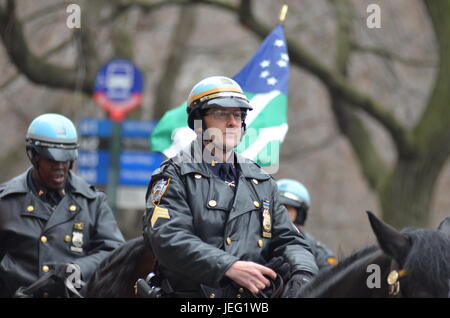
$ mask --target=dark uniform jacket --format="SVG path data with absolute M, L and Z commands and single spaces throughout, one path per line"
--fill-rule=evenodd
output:
M 235 261 L 242 260 L 265 264 L 274 256 L 285 256 L 294 269 L 314 275 L 318 270 L 308 244 L 290 221 L 284 206 L 278 202 L 276 182 L 254 163 L 236 154 L 238 170 L 238 180 L 235 191 L 212 172 L 202 160 L 198 150 L 198 144 L 195 140 L 188 149 L 183 151 L 177 156 L 164 162 L 158 170 L 154 172 L 147 195 L 146 213 L 144 219 L 144 237 L 151 246 L 158 260 L 161 275 L 168 280 L 173 289 L 179 291 L 188 291 L 199 290 L 200 283 L 215 288 L 223 285 L 226 281 L 224 274 Z
M 110 252 L 123 243 L 123 237 L 117 225 L 111 210 L 107 204 L 105 194 L 98 192 L 70 171 L 69 175 L 70 191 L 64 196 L 54 211 L 38 197 L 35 193 L 31 191 L 27 181 L 28 171 L 19 176 L 14 178 L 0 186 L 0 296 L 5 297 L 12 296 L 19 287 L 30 285 L 47 272 L 62 264 L 72 263 L 80 266 L 82 280 L 87 281 L 98 265 Z
M 302 232 L 306 240 L 309 244 L 311 248 L 313 254 L 315 258 L 316 263 L 319 268 L 320 269 L 337 264 L 337 259 L 333 252 L 329 248 L 319 241 L 315 239 L 312 235 L 303 231 Z

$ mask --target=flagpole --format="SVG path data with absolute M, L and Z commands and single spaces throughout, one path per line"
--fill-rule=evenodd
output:
M 280 24 L 284 24 L 285 20 L 288 10 L 288 5 L 286 4 L 284 4 L 281 9 L 279 15 L 279 22 Z

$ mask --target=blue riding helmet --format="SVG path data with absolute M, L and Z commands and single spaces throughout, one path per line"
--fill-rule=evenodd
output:
M 187 105 L 188 120 L 188 124 L 191 129 L 194 129 L 194 120 L 202 119 L 203 116 L 206 110 L 211 108 L 218 107 L 232 108 L 236 107 L 245 110 L 252 110 L 248 100 L 242 89 L 237 82 L 230 78 L 222 76 L 212 76 L 204 79 L 197 83 L 192 89 L 188 97 Z M 245 124 L 243 120 L 243 126 L 245 130 Z
M 58 114 L 48 113 L 39 116 L 32 121 L 28 128 L 26 136 L 26 146 L 27 154 L 31 162 L 33 163 L 33 158 L 36 153 L 48 159 L 59 161 L 73 161 L 77 159 L 78 155 L 78 138 L 76 129 L 72 121 L 64 116 Z
M 281 179 L 277 181 L 278 188 L 280 195 L 280 203 L 285 204 L 295 207 L 298 211 L 297 216 L 294 223 L 304 225 L 310 205 L 310 196 L 308 191 L 305 186 L 301 183 L 295 180 L 291 179 Z

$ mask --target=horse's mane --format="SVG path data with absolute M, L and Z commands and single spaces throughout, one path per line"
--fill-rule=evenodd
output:
M 144 243 L 143 237 L 137 237 L 127 242 L 115 250 L 101 262 L 89 281 L 85 289 L 85 297 L 117 297 L 119 291 L 124 291 L 130 288 L 129 283 L 128 282 L 133 279 L 135 269 L 138 264 L 145 249 L 147 249 Z
M 349 256 L 345 258 L 341 261 L 335 266 L 329 267 L 322 269 L 316 277 L 310 283 L 306 285 L 299 291 L 300 297 L 304 296 L 309 297 L 314 297 L 314 295 L 319 295 L 323 290 L 333 282 L 339 279 L 343 272 L 346 272 L 352 268 L 359 265 L 360 261 L 372 256 L 376 253 L 380 251 L 379 247 L 376 245 L 370 245 L 362 249 L 355 251 Z
M 409 278 L 408 281 L 411 285 L 411 289 L 415 290 L 424 289 L 424 286 L 428 291 L 443 292 L 448 291 L 450 278 L 450 238 L 445 234 L 439 231 L 424 229 L 405 229 L 402 233 L 406 235 L 413 244 L 403 266 L 406 270 Z

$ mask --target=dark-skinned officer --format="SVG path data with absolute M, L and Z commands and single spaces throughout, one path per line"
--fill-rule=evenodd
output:
M 78 139 L 75 127 L 69 119 L 61 115 L 48 113 L 37 117 L 30 123 L 26 136 L 26 152 L 33 166 L 25 172 L 0 186 L 0 297 L 12 297 L 19 287 L 27 287 L 47 273 L 64 269 L 68 271 L 68 276 L 75 281 L 71 282 L 76 289 L 83 287 L 79 281 L 87 281 L 99 263 L 124 241 L 111 210 L 107 204 L 105 194 L 100 192 L 70 171 L 78 155 Z M 58 282 L 50 282 L 30 297 L 63 297 L 64 288 Z
M 308 244 L 289 220 L 286 210 L 279 201 L 276 184 L 271 177 L 252 161 L 242 157 L 234 151 L 246 129 L 245 120 L 248 111 L 252 109 L 240 86 L 232 79 L 221 76 L 213 76 L 202 80 L 194 86 L 188 98 L 188 126 L 197 133 L 197 140 L 176 156 L 162 163 L 160 168 L 153 174 L 146 197 L 146 213 L 144 219 L 144 237 L 156 256 L 158 263 L 157 277 L 166 297 L 241 297 L 249 291 L 254 296 L 270 286 L 270 281 L 276 279 L 276 271 L 264 265 L 274 257 L 283 257 L 291 266 L 290 275 L 292 287 L 298 287 L 310 280 L 318 270 Z

